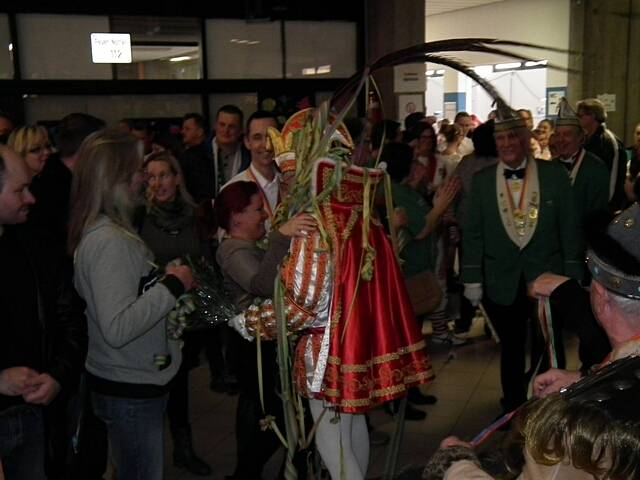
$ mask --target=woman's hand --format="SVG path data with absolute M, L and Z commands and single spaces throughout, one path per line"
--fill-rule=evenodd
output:
M 433 203 L 433 207 L 425 217 L 425 226 L 421 232 L 414 238 L 418 240 L 423 239 L 430 235 L 438 226 L 444 214 L 456 197 L 461 187 L 461 183 L 459 177 L 452 177 L 452 178 L 444 182 L 439 188 L 434 197 Z
M 393 212 L 391 221 L 393 225 L 396 230 L 405 226 L 409 223 L 408 216 L 404 208 L 400 207 L 396 207 Z
M 571 278 L 559 275 L 549 272 L 545 272 L 527 285 L 528 294 L 531 298 L 536 299 L 546 297 L 550 297 L 554 290 Z
M 457 176 L 453 176 L 439 187 L 434 197 L 433 204 L 433 209 L 440 213 L 440 212 L 444 213 L 455 199 L 461 187 L 461 181 Z
M 185 291 L 191 290 L 195 285 L 195 281 L 191 270 L 189 266 L 183 265 L 179 265 L 175 266 L 167 266 L 164 272 L 168 275 L 173 275 L 180 280 L 184 287 Z
M 279 228 L 279 232 L 284 235 L 289 237 L 298 236 L 304 237 L 316 230 L 316 222 L 313 216 L 307 213 L 302 213 L 297 215 L 288 221 Z
M 454 436 L 450 436 L 450 437 L 445 438 L 441 443 L 439 448 L 443 449 L 455 446 L 460 446 L 468 448 L 473 449 L 471 443 L 460 440 L 458 437 Z

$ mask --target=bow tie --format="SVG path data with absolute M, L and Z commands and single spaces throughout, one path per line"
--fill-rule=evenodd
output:
M 525 168 L 521 168 L 519 169 L 504 169 L 504 175 L 506 179 L 513 179 L 511 178 L 523 179 L 525 175 Z

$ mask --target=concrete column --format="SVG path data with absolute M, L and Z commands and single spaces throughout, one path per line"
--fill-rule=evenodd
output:
M 571 0 L 571 18 L 570 49 L 582 52 L 582 56 L 572 56 L 569 67 L 580 70 L 569 75 L 569 95 L 572 102 L 601 94 L 615 94 L 615 111 L 607 112 L 608 117 L 607 124 L 625 143 L 630 143 L 633 128 L 640 119 L 640 55 L 637 50 L 640 43 L 640 0 Z
M 369 0 L 365 2 L 366 14 L 366 47 L 367 63 L 391 52 L 425 41 L 425 0 Z M 387 118 L 395 118 L 398 110 L 397 96 L 394 92 L 394 76 L 393 68 L 385 68 L 375 74 L 375 80 L 380 88 L 384 113 Z

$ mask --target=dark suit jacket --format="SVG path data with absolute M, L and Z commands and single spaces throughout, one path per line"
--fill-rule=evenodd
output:
M 618 165 L 616 173 L 615 171 L 616 178 L 614 194 L 609 203 L 610 210 L 614 212 L 625 207 L 627 203 L 626 196 L 624 190 L 624 182 L 626 174 L 626 169 L 627 159 L 623 145 L 617 137 L 612 138 L 605 133 L 605 128 L 601 125 L 594 134 L 588 137 L 584 145 L 585 150 L 593 154 L 602 160 L 605 163 L 610 173 L 613 166 L 613 162 L 615 154 L 616 148 L 618 152 Z
M 179 160 L 183 173 L 186 186 L 188 191 L 197 203 L 213 199 L 215 195 L 215 180 L 212 156 L 210 150 L 206 145 L 206 141 L 197 146 L 188 148 L 181 155 Z

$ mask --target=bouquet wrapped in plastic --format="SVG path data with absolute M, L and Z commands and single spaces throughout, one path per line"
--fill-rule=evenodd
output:
M 182 295 L 176 302 L 176 306 L 168 315 L 168 332 L 170 337 L 176 339 L 181 337 L 184 331 L 195 332 L 209 329 L 229 321 L 236 314 L 234 305 L 224 288 L 222 275 L 215 266 L 203 259 L 196 262 L 187 257 L 185 261 L 175 260 L 190 266 L 197 286 L 193 290 Z

